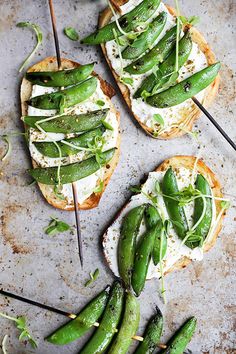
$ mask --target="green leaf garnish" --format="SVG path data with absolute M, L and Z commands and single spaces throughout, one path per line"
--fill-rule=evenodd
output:
M 19 339 L 20 341 L 27 340 L 28 340 L 31 345 L 34 349 L 37 348 L 37 344 L 36 342 L 30 333 L 27 327 L 26 320 L 27 319 L 23 316 L 17 317 L 18 318 L 12 317 L 0 312 L 0 316 L 15 322 L 15 324 L 17 328 L 20 332 Z
M 141 187 L 139 186 L 132 186 L 128 189 L 131 191 L 135 193 L 141 193 L 142 191 Z
M 102 123 L 105 128 L 112 131 L 114 130 L 111 124 L 109 124 L 106 120 L 102 120 Z
M 97 185 L 93 191 L 93 193 L 101 193 L 103 190 L 104 184 L 105 183 L 101 180 L 98 186 Z
M 24 27 L 28 27 L 33 29 L 36 35 L 37 42 L 34 48 L 31 53 L 30 53 L 22 64 L 19 70 L 19 72 L 21 72 L 29 62 L 32 58 L 35 53 L 42 42 L 43 38 L 43 35 L 41 29 L 38 25 L 28 22 L 20 22 L 15 26 L 23 28 Z
M 231 205 L 230 201 L 228 200 L 224 200 L 222 201 L 221 202 L 221 208 L 227 210 L 225 209 L 229 209 Z
M 131 78 L 127 77 L 121 77 L 120 79 L 120 83 L 121 82 L 128 85 L 132 86 L 134 82 L 135 81 Z
M 71 229 L 71 226 L 64 222 L 59 220 L 60 219 L 51 217 L 51 220 L 49 224 L 44 230 L 46 234 L 50 235 L 54 235 L 58 233 L 61 233 L 67 231 Z
M 161 128 L 163 128 L 165 123 L 164 122 L 164 121 L 161 115 L 159 114 L 154 114 L 153 117 L 154 122 L 159 124 Z
M 103 107 L 105 104 L 106 103 L 102 100 L 97 100 L 96 103 L 97 105 Z
M 7 145 L 6 151 L 4 155 L 1 159 L 1 161 L 5 161 L 9 156 L 10 155 L 12 150 L 12 146 L 8 135 L 4 135 L 3 134 L 2 139 Z
M 68 27 L 64 28 L 64 34 L 70 39 L 74 41 L 78 41 L 79 39 L 79 35 L 75 29 L 71 27 Z
M 62 193 L 62 186 L 60 185 L 55 185 L 53 189 L 53 191 L 56 197 L 61 200 L 65 200 L 66 199 L 64 195 Z
M 184 16 L 179 16 L 180 19 L 183 25 L 191 25 L 193 26 L 200 22 L 200 17 L 198 16 L 192 16 L 188 18 Z
M 91 272 L 89 273 L 90 277 L 91 278 L 87 281 L 86 282 L 84 286 L 86 287 L 90 285 L 98 278 L 99 274 L 99 269 L 97 268 L 93 273 Z

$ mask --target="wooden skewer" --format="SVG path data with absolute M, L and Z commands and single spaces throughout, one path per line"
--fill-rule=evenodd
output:
M 59 314 L 71 319 L 75 319 L 77 316 L 76 314 L 64 311 L 38 302 L 32 300 L 15 294 L 5 291 L 2 289 L 0 289 L 0 294 L 4 296 L 9 297 L 28 304 L 41 308 L 45 310 Z M 143 341 L 144 339 L 143 337 L 136 335 L 131 338 L 138 341 Z M 166 345 L 161 343 L 157 345 L 160 348 L 166 348 Z M 99 327 L 100 323 L 96 322 L 92 325 L 95 327 Z M 118 332 L 117 328 L 116 331 L 117 332 Z
M 217 129 L 227 141 L 233 148 L 235 151 L 236 149 L 236 145 L 232 140 L 226 133 L 222 128 L 212 116 L 206 109 L 198 100 L 196 97 L 192 97 L 193 102 L 198 106 L 198 107 L 206 116 Z
M 76 182 L 73 182 L 72 185 L 73 196 L 75 211 L 76 226 L 78 245 L 79 251 L 79 255 L 81 267 L 83 267 L 83 259 L 82 242 L 81 227 L 80 222 L 80 218 L 78 204 L 78 200 L 77 187 Z M 48 0 L 49 4 L 51 19 L 53 31 L 55 45 L 56 53 L 57 58 L 58 70 L 61 70 L 61 62 L 60 49 L 58 36 L 56 24 L 56 19 L 53 4 L 53 0 Z

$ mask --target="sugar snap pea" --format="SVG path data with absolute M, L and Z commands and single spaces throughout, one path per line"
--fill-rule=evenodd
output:
M 107 304 L 102 318 L 100 322 L 100 325 L 92 337 L 85 345 L 80 352 L 80 354 L 101 354 L 105 352 L 111 341 L 119 324 L 122 312 L 123 305 L 124 291 L 120 283 L 116 282 L 112 288 L 110 297 Z
M 175 85 L 164 91 L 156 94 L 147 98 L 147 103 L 155 107 L 161 108 L 165 108 L 177 105 L 183 102 L 197 94 L 201 91 L 207 87 L 213 82 L 217 75 L 220 69 L 221 65 L 219 62 L 209 66 L 194 74 L 188 78 Z
M 135 98 L 141 97 L 144 91 L 153 94 L 165 89 L 163 86 L 167 88 L 166 85 L 171 75 L 175 70 L 176 57 L 176 53 L 175 48 L 165 61 L 161 63 L 157 71 L 153 73 L 143 80 L 141 87 L 135 92 L 134 97 Z M 179 69 L 184 65 L 188 58 L 190 54 L 192 47 L 192 43 L 191 36 L 188 31 L 184 36 L 179 42 L 178 68 Z
M 52 87 L 64 87 L 76 84 L 79 82 L 83 81 L 89 77 L 92 72 L 94 68 L 94 64 L 81 65 L 77 68 L 73 69 L 57 71 L 39 72 L 27 72 L 25 76 L 27 80 L 31 82 L 32 84 L 36 84 L 41 86 Z
M 137 297 L 140 295 L 144 287 L 148 270 L 148 267 L 150 262 L 154 244 L 157 232 L 158 232 L 159 226 L 159 225 L 155 227 L 146 231 L 139 242 L 137 247 L 135 250 L 135 256 L 133 269 L 131 283 L 132 283 L 132 287 Z
M 144 340 L 142 341 L 138 347 L 135 352 L 135 354 L 153 354 L 156 349 L 158 344 L 159 344 L 163 329 L 163 317 L 161 312 L 158 307 L 156 309 L 157 313 L 152 317 L 147 326 L 145 330 L 144 336 Z
M 73 138 L 68 139 L 64 139 L 64 141 L 75 146 L 75 147 L 75 148 L 71 146 L 65 144 L 59 141 L 57 144 L 59 148 L 52 142 L 35 142 L 33 143 L 39 152 L 43 155 L 48 157 L 53 158 L 65 157 L 77 154 L 79 151 L 76 147 L 84 147 L 88 147 L 88 144 L 93 142 L 95 137 L 101 137 L 102 135 L 105 130 L 106 129 L 102 127 L 90 131 Z M 59 154 L 59 150 L 60 148 L 60 152 Z
M 202 220 L 198 225 L 195 230 L 195 234 L 201 236 L 204 241 L 209 232 L 211 224 L 212 218 L 212 200 L 213 199 L 205 197 L 206 205 L 206 210 L 204 216 Z M 208 182 L 202 175 L 198 174 L 197 176 L 195 185 L 197 190 L 199 190 L 202 194 L 207 195 L 212 195 L 211 188 Z M 204 204 L 202 198 L 196 198 L 195 200 L 194 209 L 193 222 L 195 225 L 200 218 L 203 212 Z M 199 246 L 200 242 L 193 242 L 192 246 L 193 248 Z
M 108 287 L 104 290 L 96 297 L 78 314 L 76 318 L 70 321 L 58 329 L 45 339 L 49 342 L 56 345 L 64 345 L 70 343 L 84 335 L 93 325 L 94 323 L 98 321 L 102 314 L 106 306 L 107 300 L 108 300 L 110 287 Z
M 122 223 L 121 230 L 118 247 L 118 261 L 119 273 L 124 282 L 126 287 L 130 287 L 131 275 L 133 267 L 135 250 L 136 240 L 137 235 L 143 218 L 145 207 L 145 204 L 134 208 L 127 213 L 124 218 Z
M 173 226 L 177 234 L 180 239 L 184 239 L 188 230 L 188 225 L 185 213 L 184 208 L 178 205 L 178 201 L 171 199 L 171 198 L 175 194 L 179 192 L 178 186 L 175 174 L 172 168 L 170 167 L 166 172 L 163 179 L 162 187 L 162 191 L 164 195 L 167 195 L 164 198 L 165 205 L 170 218 L 173 222 Z
M 65 108 L 73 106 L 87 99 L 96 91 L 98 78 L 92 77 L 82 82 L 69 88 L 59 91 L 34 97 L 30 99 L 27 103 L 31 106 L 44 110 L 60 109 L 61 107 Z
M 183 325 L 169 342 L 167 346 L 167 348 L 160 352 L 163 354 L 183 354 L 183 353 L 191 339 L 196 329 L 197 321 L 195 317 L 192 317 Z
M 135 335 L 139 325 L 140 317 L 140 309 L 139 304 L 135 297 L 131 293 L 127 293 L 125 301 L 125 307 L 124 314 L 120 328 L 118 334 L 114 340 L 107 354 L 126 354 L 132 341 L 132 337 Z
M 148 229 L 151 229 L 156 226 L 160 222 L 162 222 L 162 220 L 158 211 L 157 208 L 150 204 L 148 204 L 145 210 L 145 219 L 146 225 Z
M 105 119 L 110 109 L 105 109 L 89 112 L 84 114 L 76 115 L 62 115 L 54 119 L 52 119 L 38 124 L 45 132 L 52 133 L 62 133 L 66 134 L 83 132 L 91 130 L 96 128 L 102 125 L 102 121 Z M 23 119 L 24 123 L 33 128 L 38 129 L 36 123 L 40 121 L 51 117 L 35 116 L 25 116 L 21 119 Z
M 74 182 L 86 177 L 96 172 L 101 168 L 101 164 L 97 162 L 95 156 L 80 162 L 74 163 L 69 165 L 61 166 L 60 169 L 60 180 L 61 184 L 65 184 Z M 43 184 L 52 185 L 56 185 L 59 183 L 58 178 L 58 167 L 49 167 L 47 168 L 37 168 L 28 170 L 28 173 L 38 182 Z M 116 149 L 114 148 L 100 154 L 100 158 L 102 162 L 102 165 L 104 165 L 110 161 L 114 155 Z
M 145 23 L 155 12 L 160 4 L 160 0 L 144 0 L 132 10 L 119 18 L 119 24 L 122 30 L 126 32 L 130 32 L 136 30 L 140 23 Z M 117 35 L 121 37 L 122 33 L 118 28 L 115 21 L 106 25 L 88 36 L 80 42 L 84 44 L 95 45 L 107 42 L 115 38 L 114 29 Z
M 125 59 L 135 59 L 141 56 L 147 49 L 151 49 L 151 48 L 163 29 L 165 25 L 167 17 L 167 16 L 166 12 L 161 12 L 150 24 L 147 30 L 139 35 L 133 42 L 124 49 L 122 53 L 122 57 Z
M 152 69 L 156 67 L 158 64 L 163 62 L 167 57 L 175 46 L 176 40 L 177 26 L 173 26 L 169 31 L 168 30 L 162 39 L 147 53 L 142 56 L 141 57 L 124 68 L 125 71 L 131 74 L 136 75 L 143 74 Z

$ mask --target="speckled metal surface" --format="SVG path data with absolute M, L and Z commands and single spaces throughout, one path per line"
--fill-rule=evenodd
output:
M 13 149 L 10 159 L 0 165 L 1 225 L 0 252 L 0 287 L 8 290 L 68 311 L 76 312 L 107 284 L 112 282 L 112 276 L 104 261 L 101 249 L 101 235 L 118 210 L 130 196 L 129 186 L 140 182 L 146 173 L 152 170 L 164 159 L 175 154 L 197 154 L 197 146 L 188 136 L 172 141 L 156 141 L 144 134 L 131 117 L 119 93 L 113 100 L 121 113 L 122 148 L 119 165 L 97 209 L 81 212 L 81 219 L 85 260 L 84 270 L 80 269 L 77 251 L 77 241 L 74 233 L 55 236 L 45 236 L 43 229 L 48 223 L 51 215 L 58 217 L 71 224 L 75 223 L 73 213 L 57 211 L 48 205 L 41 196 L 36 186 L 28 186 L 29 180 L 26 170 L 30 165 L 29 155 L 22 137 L 12 137 Z M 159 297 L 157 281 L 149 281 L 140 299 L 142 318 L 139 333 L 141 334 L 147 320 L 154 311 L 155 304 L 160 305 L 165 317 L 164 341 L 188 316 L 195 315 L 199 322 L 197 332 L 188 348 L 193 354 L 206 353 L 213 354 L 236 353 L 234 325 L 235 315 L 235 259 L 236 255 L 235 232 L 235 207 L 232 206 L 225 220 L 223 229 L 214 248 L 205 256 L 203 261 L 194 263 L 184 270 L 170 274 L 166 279 L 168 303 L 165 307 Z M 16 28 L 16 22 L 28 20 L 41 25 L 44 35 L 44 42 L 33 62 L 54 54 L 54 47 L 47 0 L 0 0 L 0 64 L 1 70 L 0 103 L 1 110 L 0 117 L 1 134 L 22 129 L 19 110 L 19 87 L 22 75 L 18 73 L 19 66 L 33 46 L 33 35 L 29 30 Z M 214 49 L 217 57 L 223 64 L 221 74 L 222 79 L 219 94 L 210 110 L 234 140 L 236 140 L 235 121 L 235 82 L 234 75 L 236 55 L 235 26 L 236 16 L 236 0 L 215 1 L 205 0 L 181 0 L 181 7 L 184 14 L 201 16 L 201 22 L 198 26 Z M 70 1 L 54 0 L 62 52 L 63 56 L 85 63 L 97 60 L 96 70 L 110 82 L 115 84 L 98 48 L 83 47 L 65 37 L 61 30 L 68 25 L 77 28 L 82 37 L 95 28 L 99 11 L 105 7 L 105 1 L 72 0 Z M 0 310 L 12 315 L 27 315 L 30 328 L 38 342 L 38 349 L 34 350 L 17 341 L 17 331 L 12 323 L 0 317 L 0 342 L 5 334 L 9 334 L 8 353 L 15 354 L 36 352 L 40 354 L 67 353 L 76 353 L 86 338 L 62 348 L 55 347 L 44 342 L 43 338 L 66 320 L 60 316 L 8 299 L 0 298 Z M 219 177 L 226 193 L 235 205 L 236 189 L 234 151 L 223 139 L 203 115 L 195 125 L 201 132 L 201 139 L 204 145 L 203 156 L 205 161 Z M 85 288 L 84 284 L 90 271 L 100 268 L 100 278 L 90 287 Z M 3 153 L 4 146 L 1 142 L 0 153 Z

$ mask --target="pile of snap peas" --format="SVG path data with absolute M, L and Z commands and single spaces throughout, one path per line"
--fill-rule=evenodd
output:
M 121 46 L 122 58 L 131 61 L 130 64 L 123 68 L 124 72 L 134 75 L 148 74 L 134 94 L 135 99 L 141 98 L 145 99 L 147 104 L 159 108 L 166 108 L 177 105 L 192 97 L 210 85 L 216 77 L 220 69 L 220 63 L 218 62 L 207 67 L 184 80 L 177 83 L 178 75 L 180 69 L 187 61 L 192 49 L 192 40 L 188 28 L 184 28 L 185 34 L 181 39 L 182 31 L 181 26 L 175 26 L 168 30 L 158 42 L 157 41 L 165 26 L 167 18 L 166 12 L 162 12 L 149 23 L 147 22 L 156 12 L 160 4 L 160 0 L 143 0 L 140 4 L 117 20 L 106 25 L 82 40 L 82 43 L 93 45 L 105 43 L 115 39 L 118 46 Z M 120 42 L 119 38 L 122 35 L 126 37 L 127 46 Z M 146 28 L 140 30 L 140 23 L 145 24 Z M 178 53 L 176 50 L 178 40 Z M 178 59 L 176 59 L 176 51 L 178 54 Z M 130 35 L 136 33 L 136 37 Z
M 27 127 L 36 129 L 40 126 L 41 131 L 48 133 L 76 134 L 75 137 L 58 141 L 56 145 L 54 142 L 34 142 L 36 149 L 44 156 L 51 158 L 62 158 L 77 154 L 80 148 L 87 148 L 94 142 L 96 138 L 102 136 L 106 128 L 103 123 L 104 120 L 107 116 L 109 109 L 102 109 L 78 115 L 72 114 L 58 114 L 54 117 L 34 116 L 25 116 L 22 118 Z M 55 92 L 34 97 L 27 102 L 30 106 L 44 110 L 58 110 L 74 106 L 86 100 L 96 91 L 98 78 L 91 76 L 95 64 L 86 64 L 74 69 L 51 72 L 30 72 L 26 73 L 26 79 L 33 84 L 49 87 L 64 88 Z M 98 162 L 96 158 L 92 154 L 85 160 L 60 167 L 60 183 L 64 184 L 77 181 L 94 173 L 111 160 L 115 152 L 114 148 L 102 153 Z M 39 167 L 28 171 L 31 176 L 38 182 L 49 185 L 58 185 L 58 167 L 51 167 L 43 168 Z
M 66 345 L 80 338 L 87 332 L 93 328 L 97 327 L 91 336 L 80 351 L 80 354 L 100 354 L 104 353 L 115 354 L 126 354 L 136 334 L 139 326 L 140 316 L 140 311 L 139 304 L 134 296 L 129 292 L 125 292 L 120 282 L 116 281 L 112 287 L 108 287 L 95 297 L 75 318 L 58 329 L 46 338 L 47 341 L 55 345 Z M 160 339 L 163 331 L 163 316 L 161 312 L 157 307 L 155 315 L 149 320 L 142 340 L 135 351 L 136 354 L 149 354 L 154 353 L 160 343 Z M 189 343 L 196 329 L 196 319 L 193 317 L 186 322 L 168 343 L 162 353 L 177 354 L 181 354 Z
M 136 296 L 139 296 L 144 287 L 149 265 L 152 257 L 155 266 L 165 257 L 167 251 L 168 237 L 165 226 L 165 221 L 162 219 L 156 206 L 149 204 L 141 204 L 128 212 L 123 218 L 120 233 L 118 248 L 118 263 L 119 273 L 127 289 L 133 289 Z M 174 171 L 171 167 L 165 172 L 161 186 L 161 191 L 170 220 L 177 235 L 181 240 L 185 240 L 185 245 L 192 249 L 201 245 L 206 238 L 210 229 L 212 218 L 212 199 L 208 197 L 204 203 L 201 197 L 195 199 L 194 203 L 193 224 L 196 225 L 194 231 L 194 235 L 186 239 L 186 235 L 190 229 L 188 223 L 185 213 L 184 207 L 179 205 L 179 201 L 177 197 L 179 192 L 176 176 Z M 199 173 L 196 178 L 195 187 L 197 191 L 203 195 L 207 196 L 211 196 L 211 189 L 207 180 Z M 136 240 L 144 218 L 146 230 L 137 243 Z

